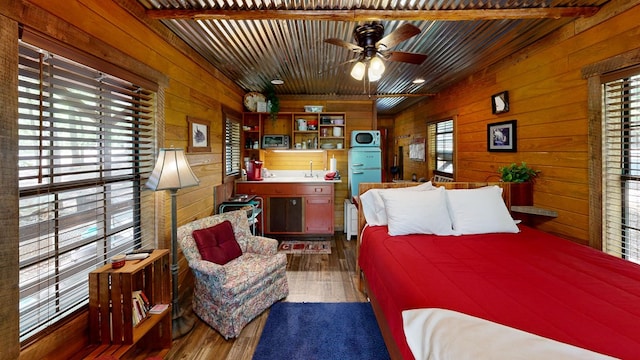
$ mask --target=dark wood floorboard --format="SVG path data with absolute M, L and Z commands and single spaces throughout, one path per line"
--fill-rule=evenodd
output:
M 362 302 L 367 301 L 366 297 L 358 290 L 355 272 L 355 253 L 356 239 L 347 241 L 345 235 L 341 232 L 335 234 L 331 239 L 331 254 L 314 255 L 306 254 L 301 255 L 287 254 L 287 275 L 290 292 L 288 297 L 283 300 L 289 302 Z M 171 349 L 163 358 L 169 360 L 197 360 L 205 359 L 228 360 L 251 360 L 266 321 L 269 311 L 267 310 L 247 325 L 236 339 L 226 340 L 206 324 L 196 317 L 196 324 L 191 332 L 182 338 L 174 340 Z M 160 356 L 164 354 L 152 353 L 142 353 L 135 356 L 135 360 L 142 360 L 152 356 Z

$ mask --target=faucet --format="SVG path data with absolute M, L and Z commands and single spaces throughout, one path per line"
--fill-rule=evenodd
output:
M 309 174 L 305 174 L 305 177 L 313 177 L 313 162 L 314 161 L 310 160 L 310 172 Z

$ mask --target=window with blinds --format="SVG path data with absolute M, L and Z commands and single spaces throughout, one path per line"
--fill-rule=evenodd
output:
M 240 129 L 241 125 L 239 120 L 234 119 L 227 115 L 225 118 L 225 176 L 234 176 L 240 174 L 241 166 L 241 134 Z
M 453 160 L 453 119 L 449 119 L 442 121 L 428 124 L 428 133 L 430 154 L 430 158 L 433 165 L 433 172 L 437 175 L 441 175 L 453 178 L 454 167 Z
M 152 169 L 154 154 L 153 137 L 153 93 L 130 83 L 22 42 L 19 46 L 19 237 L 20 340 L 26 340 L 88 303 L 88 273 L 107 262 L 112 256 L 142 246 L 155 245 L 153 192 L 141 190 Z
M 603 100 L 602 143 L 603 153 L 602 157 L 603 171 L 603 247 L 605 252 L 640 264 L 640 68 L 603 76 Z

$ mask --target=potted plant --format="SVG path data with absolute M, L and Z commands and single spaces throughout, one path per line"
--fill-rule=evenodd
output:
M 267 84 L 267 85 L 264 91 L 268 106 L 267 110 L 270 114 L 271 119 L 274 121 L 277 119 L 278 111 L 279 113 L 280 107 L 279 100 L 275 92 L 275 87 L 271 84 Z
M 535 170 L 527 165 L 524 161 L 519 164 L 513 163 L 509 165 L 500 167 L 498 170 L 502 181 L 511 183 L 511 205 L 529 206 L 533 206 L 533 182 L 540 172 L 539 170 Z

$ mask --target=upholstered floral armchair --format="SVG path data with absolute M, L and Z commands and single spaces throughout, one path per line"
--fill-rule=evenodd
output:
M 237 337 L 245 325 L 277 301 L 286 297 L 289 291 L 286 275 L 286 255 L 277 253 L 277 240 L 251 234 L 245 209 L 211 216 L 197 220 L 179 227 L 177 232 L 178 242 L 195 277 L 195 286 L 193 300 L 193 312 L 227 339 Z M 209 257 L 211 261 L 207 261 L 202 258 Z

